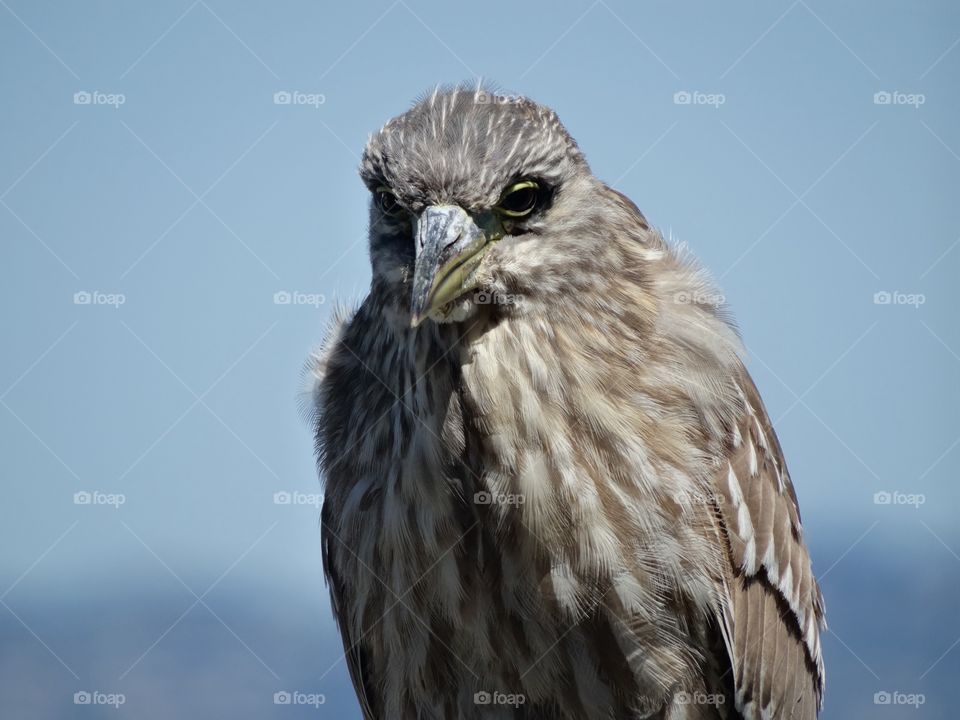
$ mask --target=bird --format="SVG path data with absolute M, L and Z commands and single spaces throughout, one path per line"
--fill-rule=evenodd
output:
M 345 662 L 365 720 L 504 718 L 575 720 L 814 719 L 822 706 L 824 605 L 802 529 L 797 497 L 770 417 L 746 366 L 744 346 L 722 295 L 687 247 L 653 228 L 634 202 L 593 175 L 583 152 L 553 110 L 528 98 L 473 84 L 437 87 L 369 137 L 358 170 L 369 194 L 370 289 L 359 305 L 338 308 L 307 364 L 307 395 L 324 498 L 319 524 L 323 566 Z

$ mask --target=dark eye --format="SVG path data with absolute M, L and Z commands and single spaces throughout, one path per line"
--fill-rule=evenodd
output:
M 404 211 L 404 207 L 401 205 L 396 196 L 389 188 L 382 186 L 377 188 L 374 194 L 374 201 L 378 209 L 384 214 L 393 217 L 399 216 Z
M 496 207 L 497 212 L 510 217 L 522 217 L 531 213 L 536 207 L 541 196 L 540 187 L 535 181 L 525 180 L 513 184 L 504 191 Z

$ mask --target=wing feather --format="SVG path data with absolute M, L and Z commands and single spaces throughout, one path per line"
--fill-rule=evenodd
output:
M 368 675 L 370 666 L 361 639 L 354 640 L 351 635 L 349 618 L 346 613 L 343 595 L 343 584 L 337 573 L 333 558 L 333 544 L 336 540 L 327 528 L 328 506 L 325 502 L 321 515 L 321 541 L 324 573 L 330 590 L 331 608 L 340 633 L 344 649 L 344 659 L 361 708 L 364 720 L 376 720 L 377 716 L 374 711 L 374 696 L 371 690 L 372 680 Z
M 757 390 L 745 369 L 740 380 L 743 412 L 729 438 L 726 462 L 717 474 L 721 530 L 727 542 L 731 576 L 726 580 L 727 602 L 722 619 L 729 642 L 727 650 L 735 688 L 735 706 L 746 720 L 787 717 L 799 720 L 815 719 L 822 700 L 824 675 L 819 636 L 824 616 L 822 596 L 812 572 L 809 554 L 804 543 L 797 500 L 777 438 Z

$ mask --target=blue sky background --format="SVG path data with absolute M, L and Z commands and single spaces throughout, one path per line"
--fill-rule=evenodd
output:
M 960 663 L 960 530 L 956 521 L 960 454 L 960 325 L 956 321 L 960 244 L 960 6 L 950 2 L 627 3 L 448 3 L 414 0 L 342 3 L 216 1 L 143 3 L 0 0 L 0 476 L 0 715 L 13 718 L 358 717 L 322 582 L 312 441 L 296 410 L 302 364 L 336 302 L 362 298 L 369 280 L 365 233 L 367 195 L 354 172 L 367 135 L 435 84 L 482 77 L 555 107 L 600 177 L 632 197 L 652 222 L 690 246 L 719 281 L 743 332 L 756 379 L 780 434 L 802 504 L 805 529 L 828 605 L 826 718 L 952 718 Z M 123 706 L 75 705 L 76 692 L 123 693 Z M 276 705 L 279 691 L 324 694 L 320 707 Z M 922 706 L 874 704 L 881 692 L 923 694 Z M 276 92 L 314 94 L 313 104 L 276 104 Z M 313 304 L 276 304 L 282 292 L 314 294 Z M 74 502 L 77 492 L 99 493 L 89 505 Z M 289 505 L 274 502 L 277 493 L 299 493 Z M 101 503 L 121 493 L 122 507 Z

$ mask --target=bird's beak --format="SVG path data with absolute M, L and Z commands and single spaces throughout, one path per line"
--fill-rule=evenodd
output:
M 436 205 L 425 208 L 416 221 L 414 231 L 416 257 L 411 304 L 411 327 L 416 327 L 435 310 L 454 300 L 473 287 L 474 272 L 479 264 L 491 238 L 483 231 L 463 208 L 455 205 Z

